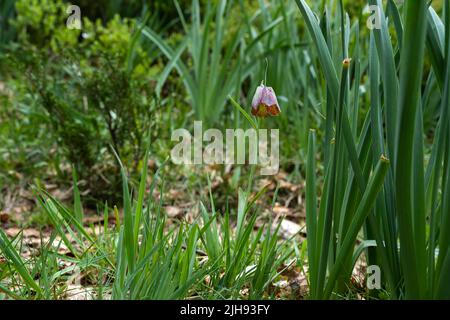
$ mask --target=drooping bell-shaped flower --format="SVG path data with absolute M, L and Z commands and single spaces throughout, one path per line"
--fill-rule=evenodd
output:
M 257 87 L 255 94 L 252 101 L 252 107 L 251 114 L 257 117 L 262 117 L 275 116 L 279 115 L 281 111 L 280 107 L 278 103 L 276 95 L 272 87 L 267 87 L 262 84 Z

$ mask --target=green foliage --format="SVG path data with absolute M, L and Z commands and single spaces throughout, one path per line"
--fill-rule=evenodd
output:
M 122 167 L 123 189 L 123 220 L 119 220 L 119 213 L 115 207 L 116 227 L 113 231 L 107 225 L 109 209 L 106 205 L 103 215 L 106 222 L 99 233 L 92 233 L 88 227 L 84 227 L 77 212 L 81 199 L 76 195 L 74 202 L 74 211 L 70 210 L 44 191 L 39 191 L 39 201 L 52 223 L 54 232 L 48 241 L 41 246 L 41 252 L 36 261 L 23 261 L 20 257 L 20 247 L 17 241 L 11 241 L 0 229 L 0 250 L 7 260 L 9 276 L 20 285 L 12 286 L 0 284 L 0 289 L 8 296 L 40 299 L 61 298 L 65 291 L 67 276 L 75 271 L 95 275 L 89 280 L 97 283 L 98 291 L 91 294 L 100 300 L 105 294 L 115 299 L 183 299 L 199 295 L 204 298 L 232 297 L 242 299 L 241 290 L 250 286 L 250 298 L 259 299 L 266 297 L 268 285 L 277 277 L 277 269 L 291 252 L 283 252 L 278 244 L 278 228 L 273 231 L 268 227 L 253 235 L 257 213 L 247 216 L 264 189 L 250 201 L 245 193 L 240 192 L 238 210 L 238 228 L 235 233 L 231 229 L 230 212 L 225 213 L 224 221 L 219 223 L 218 213 L 209 214 L 201 203 L 204 218 L 189 225 L 183 222 L 178 225 L 168 225 L 161 202 L 150 197 L 145 201 L 147 169 L 143 169 L 137 192 L 130 192 L 126 173 Z M 161 181 L 158 170 L 149 189 L 150 196 Z M 62 243 L 68 248 L 71 257 L 57 254 Z M 60 270 L 55 269 L 61 261 L 70 261 L 71 265 Z M 131 194 L 137 194 L 136 200 Z
M 355 262 L 364 250 L 368 264 L 380 265 L 384 277 L 382 289 L 388 290 L 391 298 L 413 299 L 448 298 L 448 283 L 444 284 L 450 271 L 448 261 L 448 212 L 447 163 L 441 156 L 447 152 L 448 127 L 447 88 L 449 74 L 448 53 L 444 44 L 444 25 L 449 25 L 448 14 L 442 21 L 424 1 L 407 2 L 402 16 L 393 1 L 389 1 L 388 20 L 382 10 L 381 28 L 372 31 L 369 39 L 360 40 L 357 25 L 353 27 L 345 20 L 342 5 L 340 16 L 335 20 L 325 14 L 319 24 L 304 0 L 296 1 L 305 20 L 319 56 L 324 75 L 327 80 L 327 98 L 331 106 L 326 118 L 336 130 L 328 135 L 332 140 L 325 140 L 324 150 L 329 149 L 325 162 L 325 180 L 318 214 L 315 176 L 315 134 L 310 135 L 308 165 L 307 216 L 311 294 L 313 298 L 325 299 L 335 296 L 345 296 L 350 286 L 349 281 Z M 370 112 L 365 115 L 364 123 L 359 130 L 349 122 L 355 109 L 349 108 L 352 95 L 351 85 L 359 88 L 358 76 L 354 82 L 348 79 L 349 70 L 359 70 L 361 62 L 358 50 L 360 43 L 369 50 L 368 68 L 370 91 Z M 424 153 L 428 143 L 424 138 L 424 109 L 423 100 L 428 101 L 433 81 L 438 81 L 441 91 L 441 108 L 429 162 Z M 425 50 L 426 46 L 431 55 L 435 72 L 428 74 L 428 83 L 422 94 Z M 337 53 L 330 48 L 336 45 L 342 49 L 341 58 L 355 57 L 351 69 L 348 62 L 339 67 L 332 62 Z M 331 40 L 329 31 L 333 23 L 341 26 L 341 39 Z M 364 230 L 361 245 L 355 249 L 355 242 L 360 231 Z M 388 168 L 385 160 L 378 160 L 384 153 L 391 158 L 392 165 Z M 356 42 L 354 52 L 350 51 L 349 41 L 353 35 Z M 372 0 L 369 4 L 381 6 L 381 1 Z M 389 35 L 395 31 L 398 41 Z M 337 76 L 337 70 L 342 70 L 340 80 Z M 359 99 L 357 90 L 353 99 Z M 395 25 L 391 30 L 388 21 Z M 435 31 L 443 37 L 437 38 Z M 431 108 L 428 112 L 436 112 Z
M 60 19 L 64 6 L 60 1 L 47 1 L 39 3 L 18 2 L 15 4 L 19 17 L 14 24 L 19 31 L 19 46 L 9 49 L 9 62 L 16 66 L 22 73 L 15 73 L 12 68 L 8 71 L 20 80 L 24 73 L 29 95 L 15 97 L 16 103 L 30 105 L 33 112 L 40 114 L 40 121 L 37 125 L 45 128 L 58 145 L 58 158 L 62 158 L 74 165 L 82 180 L 88 181 L 86 187 L 95 190 L 100 178 L 98 173 L 105 171 L 111 173 L 118 172 L 111 148 L 115 149 L 132 168 L 136 169 L 142 156 L 142 140 L 151 126 L 151 110 L 155 105 L 151 88 L 148 84 L 151 75 L 142 71 L 150 69 L 151 61 L 139 45 L 130 46 L 135 22 L 116 16 L 104 26 L 99 20 L 92 22 L 85 18 L 83 22 L 83 37 L 78 30 L 71 30 L 65 27 L 65 21 Z M 106 196 L 102 194 L 107 190 L 91 194 L 96 198 L 113 197 L 114 191 L 119 186 L 117 178 L 110 181 L 111 189 Z M 59 175 L 63 170 L 61 160 L 56 160 L 54 164 Z M 127 60 L 131 49 L 135 54 L 131 65 Z M 16 107 L 7 103 L 6 108 Z
M 314 299 L 353 298 L 362 293 L 366 299 L 450 299 L 450 170 L 449 165 L 450 1 L 412 0 L 400 5 L 394 0 L 253 1 L 234 0 L 126 1 L 80 1 L 83 30 L 66 29 L 66 2 L 57 0 L 7 1 L 0 3 L 0 139 L 0 192 L 10 186 L 25 188 L 31 175 L 38 181 L 73 181 L 73 210 L 39 188 L 35 191 L 46 220 L 40 215 L 31 219 L 39 224 L 51 223 L 53 232 L 50 239 L 41 240 L 40 255 L 26 258 L 22 255 L 23 235 L 11 239 L 0 229 L 0 289 L 2 297 L 44 299 L 66 297 L 68 276 L 77 268 L 95 285 L 95 298 L 139 299 L 240 298 L 260 299 L 273 298 L 269 285 L 277 279 L 285 261 L 295 254 L 303 268 L 303 257 L 308 256 L 309 296 Z M 307 240 L 299 249 L 293 239 L 281 242 L 278 236 L 281 224 L 259 224 L 264 188 L 253 194 L 256 179 L 253 167 L 247 172 L 243 166 L 207 169 L 222 173 L 224 187 L 214 188 L 198 170 L 159 164 L 167 157 L 171 131 L 199 119 L 221 128 L 259 126 L 248 113 L 253 93 L 262 80 L 277 92 L 282 111 L 280 116 L 263 124 L 280 129 L 283 176 L 302 184 L 306 176 L 305 195 L 302 187 L 298 199 L 306 199 Z M 187 197 L 199 206 L 193 221 L 167 219 L 164 210 L 165 183 L 172 178 L 185 185 Z M 358 264 L 380 266 L 382 273 L 381 290 L 355 289 L 353 274 Z M 381 29 L 368 30 L 363 8 L 377 4 L 381 10 Z M 164 181 L 157 172 L 147 189 L 149 156 L 148 147 L 157 166 L 172 176 Z M 93 199 L 104 222 L 100 232 L 85 220 L 91 213 Z M 120 208 L 97 204 L 107 198 L 109 203 L 121 203 Z M 57 253 L 63 244 L 69 255 Z M 242 191 L 241 181 L 247 181 L 247 192 Z M 62 262 L 70 262 L 70 267 L 60 267 Z
M 55 44 L 54 38 L 61 42 L 61 45 L 76 45 L 79 32 L 63 32 L 63 35 L 60 30 L 66 29 L 65 24 L 68 15 L 65 13 L 66 7 L 63 1 L 57 0 L 34 0 L 30 1 L 22 0 L 18 0 L 15 4 L 17 14 L 17 18 L 11 22 L 12 26 L 17 30 L 19 41 L 39 47 L 44 47 L 50 43 L 52 50 Z M 58 34 L 56 37 L 55 32 Z
M 227 97 L 241 82 L 242 76 L 248 73 L 249 65 L 241 65 L 241 60 L 236 58 L 241 50 L 241 41 L 244 34 L 238 29 L 229 35 L 231 39 L 227 44 L 225 40 L 225 32 L 230 26 L 230 17 L 231 3 L 225 0 L 219 1 L 217 5 L 208 7 L 201 13 L 199 1 L 193 0 L 191 10 L 191 24 L 187 25 L 184 15 L 178 3 L 174 2 L 179 12 L 184 32 L 183 42 L 179 43 L 176 49 L 172 48 L 167 40 L 162 39 L 152 28 L 144 28 L 142 32 L 144 36 L 157 45 L 163 54 L 170 60 L 158 82 L 158 88 L 162 87 L 172 69 L 176 70 L 181 77 L 192 106 L 198 119 L 212 124 L 216 122 L 223 110 Z M 183 61 L 182 57 L 185 51 L 189 52 L 187 61 Z M 210 37 L 214 27 L 216 37 Z M 190 63 L 192 63 L 194 72 L 190 72 Z
M 0 7 L 0 52 L 2 51 L 2 47 L 11 40 L 15 37 L 15 32 L 14 28 L 10 25 L 10 21 L 14 19 L 15 13 L 14 8 L 14 4 L 15 0 L 6 0 L 1 2 Z

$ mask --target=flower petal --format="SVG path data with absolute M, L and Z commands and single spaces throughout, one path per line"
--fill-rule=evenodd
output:
M 260 104 L 261 104 L 263 96 L 264 88 L 265 88 L 264 85 L 259 85 L 261 86 L 258 86 L 255 92 L 252 102 L 252 107 L 253 109 L 257 109 Z
M 267 112 L 272 116 L 277 116 L 279 115 L 281 111 L 278 105 L 276 104 L 274 105 L 268 106 L 267 108 Z
M 257 117 L 262 117 L 275 116 L 279 115 L 281 111 L 280 107 L 278 103 L 276 95 L 272 87 L 267 87 L 262 84 L 257 88 L 252 101 L 252 107 L 251 114 Z
M 263 92 L 262 103 L 266 105 L 267 106 L 277 105 L 278 107 L 278 103 L 275 92 L 274 92 L 273 88 L 269 87 L 265 87 Z

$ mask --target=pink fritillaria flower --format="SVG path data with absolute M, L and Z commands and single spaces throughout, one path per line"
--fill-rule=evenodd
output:
M 252 107 L 251 114 L 257 117 L 262 117 L 275 116 L 279 115 L 281 111 L 280 107 L 278 103 L 276 95 L 272 87 L 267 87 L 262 84 L 257 87 L 255 94 L 252 101 Z

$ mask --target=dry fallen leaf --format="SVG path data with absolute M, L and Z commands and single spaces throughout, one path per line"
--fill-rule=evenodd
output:
M 283 180 L 282 179 L 279 183 L 279 188 L 282 189 L 287 189 L 292 192 L 295 192 L 299 190 L 300 186 L 295 184 L 293 184 L 287 181 Z
M 96 292 L 94 288 L 90 287 L 84 287 L 80 285 L 69 284 L 67 290 L 67 299 L 70 300 L 92 300 L 95 298 Z
M 169 218 L 174 218 L 178 217 L 182 214 L 182 210 L 178 207 L 172 206 L 166 206 L 165 209 L 167 214 Z
M 173 200 L 177 200 L 182 198 L 183 194 L 184 193 L 177 189 L 170 189 L 167 195 L 165 195 L 166 199 Z
M 274 207 L 273 210 L 274 213 L 278 215 L 285 216 L 290 214 L 293 210 L 287 207 L 279 206 L 281 205 L 277 202 Z
M 9 217 L 10 218 L 8 213 L 4 212 L 0 212 L 0 222 L 2 223 L 6 223 L 9 221 Z
M 298 224 L 289 220 L 284 219 L 281 223 L 280 231 L 281 235 L 285 238 L 289 238 L 299 233 L 302 229 L 302 227 Z
M 26 238 L 40 238 L 41 233 L 38 230 L 29 228 L 27 229 L 22 229 L 15 227 L 10 228 L 6 229 L 5 233 L 9 236 L 11 237 L 15 237 L 16 236 L 22 231 L 23 236 Z

